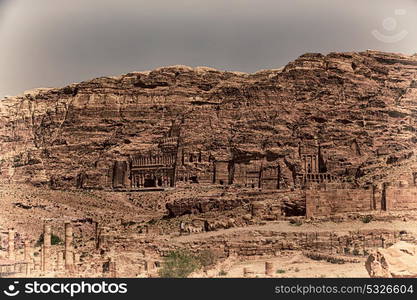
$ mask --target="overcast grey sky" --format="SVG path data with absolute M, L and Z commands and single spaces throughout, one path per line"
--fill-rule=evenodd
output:
M 194 66 L 204 65 L 220 69 L 250 72 L 268 68 L 278 68 L 306 52 L 357 51 L 372 49 L 412 54 L 417 52 L 417 0 L 222 0 L 55 0 L 0 0 L 0 96 L 14 95 L 35 87 L 56 87 L 97 77 L 151 69 L 161 66 L 179 64 Z

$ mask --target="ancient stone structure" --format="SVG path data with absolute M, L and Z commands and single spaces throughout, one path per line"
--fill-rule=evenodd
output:
M 42 250 L 43 258 L 43 271 L 47 271 L 46 272 L 51 270 L 51 225 L 49 224 L 44 224 L 44 229 L 43 236 L 44 240 L 43 241 L 43 252 Z
M 248 268 L 243 268 L 243 277 L 245 278 L 249 277 L 252 273 Z
M 271 262 L 265 262 L 265 275 L 269 276 L 273 276 L 274 272 L 274 264 Z
M 180 122 L 182 140 L 178 150 L 177 161 L 199 162 L 200 157 L 210 154 L 218 160 L 232 160 L 236 163 L 266 158 L 270 161 L 279 160 L 299 160 L 294 165 L 294 171 L 302 182 L 334 181 L 335 176 L 352 176 L 360 186 L 381 175 L 393 179 L 402 171 L 400 164 L 411 161 L 413 148 L 413 110 L 415 90 L 416 57 L 373 51 L 356 53 L 306 54 L 289 63 L 283 69 L 246 74 L 180 66 L 160 68 L 151 72 L 135 72 L 116 77 L 104 77 L 57 89 L 42 89 L 2 100 L 0 110 L 1 155 L 5 157 L 0 166 L 3 182 L 31 182 L 35 184 L 48 184 L 56 188 L 72 187 L 89 188 L 132 188 L 128 158 L 137 154 L 146 156 L 153 138 L 171 130 L 171 119 Z M 335 174 L 319 168 L 324 165 L 315 150 L 312 154 L 303 147 L 297 158 L 297 143 L 300 138 L 302 143 L 315 138 L 324 143 L 334 143 L 334 152 L 324 160 L 328 168 L 334 163 L 344 164 L 346 173 Z M 184 171 L 192 177 L 206 169 L 198 167 Z M 381 164 L 393 166 L 394 171 L 376 168 Z M 254 176 L 250 175 L 247 184 L 257 186 Z M 370 174 L 361 173 L 361 167 L 365 162 Z M 175 129 L 164 137 L 169 138 L 178 136 Z M 23 140 L 28 140 L 26 147 L 20 147 Z M 329 150 L 329 145 L 323 145 L 322 152 Z M 287 172 L 281 164 L 281 175 Z M 282 178 L 282 185 L 291 179 Z M 126 162 L 115 166 L 115 161 Z M 73 165 L 67 163 L 70 158 Z M 35 127 L 37 134 L 32 134 Z M 109 170 L 116 175 L 109 175 Z
M 111 175 L 112 179 L 112 187 L 117 189 L 118 188 L 125 188 L 129 181 L 129 163 L 126 161 L 115 161 L 113 167 Z
M 276 162 L 271 164 L 264 160 L 252 160 L 245 162 L 236 162 L 232 160 L 217 160 L 213 162 L 213 176 L 212 182 L 215 184 L 226 185 L 237 184 L 245 187 L 263 189 L 280 189 L 280 165 Z
M 148 155 L 141 155 L 133 156 L 131 160 L 131 169 L 132 187 L 133 189 L 161 187 L 173 187 L 175 182 L 175 170 L 176 154 L 150 154 Z
M 296 175 L 301 185 L 307 186 L 311 183 L 328 183 L 335 182 L 339 181 L 338 177 L 328 172 L 328 168 L 326 164 L 325 160 L 322 154 L 320 144 L 316 141 L 317 145 L 314 150 L 309 149 L 299 144 L 299 157 L 302 163 L 301 162 L 302 171 Z
M 404 183 L 394 183 L 390 185 L 383 183 L 380 188 L 373 186 L 367 189 L 339 188 L 334 188 L 326 189 L 324 184 L 323 189 L 317 190 L 305 190 L 306 217 L 332 215 L 337 213 L 356 212 L 370 211 L 379 209 L 382 210 L 392 210 L 413 209 L 417 209 L 417 186 L 404 185 Z
M 73 240 L 73 228 L 71 223 L 67 222 L 66 224 L 65 222 L 65 267 L 69 272 L 73 271 L 74 267 L 74 257 L 73 244 L 72 246 Z
M 203 154 L 200 150 L 198 151 L 188 148 L 181 144 L 180 125 L 173 124 L 171 129 L 167 135 L 153 142 L 159 146 L 156 151 L 143 152 L 130 155 L 129 160 L 125 161 L 115 161 L 111 173 L 113 189 L 143 190 L 147 189 L 175 187 L 176 182 L 197 183 L 210 183 L 212 174 L 208 170 L 202 171 L 198 171 L 197 165 L 211 163 L 212 157 Z
M 16 216 L 23 216 L 31 224 L 41 216 L 52 223 L 72 219 L 65 227 L 65 247 L 50 244 L 50 228 L 44 228 L 44 245 L 35 248 L 32 273 L 42 276 L 55 272 L 61 277 L 65 274 L 61 267 L 65 259 L 66 275 L 83 276 L 87 274 L 155 276 L 156 272 L 143 274 L 141 269 L 146 261 L 156 261 L 172 250 L 184 248 L 194 252 L 215 247 L 221 257 L 253 258 L 264 255 L 263 262 L 288 251 L 307 251 L 311 257 L 329 260 L 343 256 L 365 256 L 368 251 L 378 247 L 386 247 L 400 240 L 416 241 L 405 231 L 372 230 L 364 232 L 338 232 L 310 229 L 316 224 L 349 220 L 355 222 L 398 217 L 405 229 L 417 206 L 417 162 L 415 154 L 416 135 L 415 100 L 417 93 L 417 57 L 370 51 L 358 53 L 305 54 L 281 69 L 244 74 L 181 66 L 162 68 L 149 72 L 136 72 L 116 77 L 104 77 L 58 89 L 40 90 L 0 101 L 0 185 L 2 197 L 9 200 L 2 226 L 26 228 Z M 0 249 L 8 249 L 9 260 L 3 262 L 6 269 L 30 258 L 26 253 L 22 256 L 22 238 L 11 233 Z M 13 185 L 32 182 L 28 196 Z M 41 223 L 25 230 L 39 236 Z M 272 265 L 265 264 L 265 274 L 270 277 Z M 278 231 L 281 222 L 286 229 Z M 117 259 L 117 274 L 113 264 Z M 101 224 L 91 222 L 94 217 Z M 76 254 L 72 242 L 77 243 Z M 219 231 L 211 235 L 206 231 Z
M 11 277 L 21 274 L 30 275 L 30 270 L 28 273 L 28 264 L 24 262 L 17 262 L 13 260 L 5 259 L 0 259 L 0 278 L 12 276 Z
M 124 189 L 137 190 L 149 188 L 163 188 L 175 186 L 176 171 L 180 134 L 180 127 L 173 123 L 168 134 L 157 141 L 158 146 L 158 150 L 145 153 L 139 153 L 131 155 L 128 161 L 115 161 L 111 174 L 112 180 L 112 187 L 115 189 Z
M 265 212 L 265 208 L 266 204 L 262 201 L 253 201 L 251 207 L 251 214 L 253 217 L 257 217 L 263 215 Z
M 25 239 L 24 244 L 24 259 L 23 259 L 26 264 L 26 276 L 29 276 L 31 273 L 32 263 L 31 265 L 32 259 L 32 249 L 30 241 L 31 240 Z
M 311 184 L 328 183 L 336 183 L 342 181 L 338 176 L 330 172 L 320 146 L 316 140 L 317 145 L 313 148 L 303 147 L 300 142 L 297 156 L 294 151 L 292 154 L 296 156 L 300 166 L 300 171 L 293 170 L 279 159 L 272 160 L 268 160 L 264 158 L 252 159 L 215 160 L 213 163 L 213 178 L 212 182 L 215 184 L 226 185 L 236 184 L 242 186 L 251 188 L 276 190 L 284 188 L 286 182 L 287 187 L 292 180 L 292 187 L 302 188 L 310 186 Z M 288 177 L 292 173 L 293 178 L 287 178 L 284 181 L 284 176 Z
M 109 262 L 109 271 L 110 275 L 112 278 L 116 278 L 117 276 L 117 268 L 116 261 L 113 260 L 115 259 L 111 259 Z
M 24 242 L 24 261 L 28 262 L 31 261 L 32 257 L 32 249 L 31 245 L 30 240 L 26 239 Z
M 57 254 L 56 269 L 60 270 L 61 269 L 64 267 L 64 253 L 61 251 L 60 250 Z
M 8 247 L 8 254 L 11 249 L 15 250 L 13 259 L 3 259 L 0 255 L 0 277 L 45 276 L 49 277 L 53 274 L 63 274 L 66 272 L 72 276 L 76 275 L 78 271 L 76 267 L 80 265 L 80 253 L 74 251 L 73 242 L 73 231 L 72 224 L 68 222 L 64 224 L 66 237 L 65 242 L 65 253 L 66 257 L 64 265 L 64 252 L 58 249 L 62 246 L 58 245 L 53 246 L 51 242 L 52 225 L 44 223 L 42 232 L 43 242 L 37 249 L 32 248 L 31 241 L 29 238 L 24 239 L 23 243 L 13 243 L 12 247 Z M 8 233 L 14 239 L 8 239 L 14 241 L 16 238 L 19 242 L 19 233 L 16 233 L 14 229 L 10 229 Z M 112 274 L 118 274 L 113 269 Z M 23 248 L 23 253 L 18 251 Z M 56 255 L 56 260 L 52 257 Z M 12 244 L 7 241 L 8 245 Z
M 15 258 L 15 240 L 14 242 L 15 237 L 15 233 L 14 229 L 10 228 L 8 231 L 8 259 L 10 260 L 14 260 Z

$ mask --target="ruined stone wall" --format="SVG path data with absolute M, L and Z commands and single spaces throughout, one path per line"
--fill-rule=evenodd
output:
M 262 171 L 261 184 L 261 188 L 264 189 L 278 189 L 279 187 L 279 180 L 278 175 L 279 177 L 278 169 L 276 168 L 270 168 Z
M 367 255 L 371 249 L 382 247 L 386 248 L 399 241 L 406 241 L 412 243 L 416 243 L 416 238 L 404 231 L 378 230 L 368 230 L 354 231 L 338 234 L 331 232 L 280 232 L 256 230 L 242 239 L 242 234 L 217 236 L 206 240 L 197 240 L 190 242 L 185 242 L 177 245 L 161 246 L 157 251 L 163 256 L 174 248 L 184 248 L 193 251 L 200 251 L 206 249 L 215 249 L 223 253 L 226 257 L 233 254 L 244 257 L 253 256 L 275 255 L 281 251 L 301 250 L 306 251 L 314 251 L 322 253 L 350 255 L 356 256 Z
M 397 183 L 397 185 L 387 186 L 385 190 L 381 187 L 375 186 L 368 189 L 341 189 L 319 190 L 307 190 L 305 194 L 306 196 L 306 217 L 319 216 L 324 216 L 338 213 L 353 212 L 363 212 L 373 210 L 398 210 L 417 209 L 417 186 L 405 186 Z
M 373 197 L 372 189 L 367 190 L 365 189 L 333 189 L 329 190 L 306 190 L 306 217 L 331 215 L 333 214 L 348 212 L 360 212 L 367 211 L 372 209 Z
M 229 171 L 228 167 L 229 163 L 228 162 L 218 161 L 220 162 L 215 162 L 214 172 L 215 184 L 220 184 L 227 185 L 229 181 Z
M 201 184 L 206 185 L 210 185 L 212 182 L 213 176 L 212 172 L 212 168 L 209 164 L 208 166 L 205 166 L 205 170 L 203 171 L 197 172 L 198 183 Z
M 390 186 L 386 188 L 387 210 L 400 210 L 413 209 L 417 209 L 417 186 L 407 187 L 396 187 Z
M 128 181 L 128 163 L 125 161 L 115 161 L 112 174 L 112 185 L 114 188 L 125 187 L 129 184 Z
M 247 165 L 238 163 L 236 164 L 234 164 L 234 184 L 245 186 L 246 184 L 246 173 Z

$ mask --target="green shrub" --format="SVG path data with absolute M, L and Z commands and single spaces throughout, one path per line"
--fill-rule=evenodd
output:
M 371 215 L 365 215 L 367 216 L 363 216 L 361 219 L 362 222 L 365 223 L 369 223 L 373 220 L 373 216 Z
M 60 237 L 54 234 L 51 234 L 51 245 L 59 245 L 63 244 L 63 242 Z M 44 239 L 44 235 L 45 234 L 41 233 L 36 243 L 35 242 L 35 247 L 40 247 L 43 243 Z
M 296 219 L 292 219 L 288 222 L 292 225 L 295 226 L 301 226 L 303 224 L 302 220 Z
M 286 272 L 286 271 L 282 269 L 279 269 L 275 272 L 278 274 L 282 274 Z
M 200 269 L 201 265 L 197 257 L 193 255 L 187 251 L 181 250 L 177 250 L 169 253 L 163 260 L 162 267 L 159 271 L 159 276 L 167 278 L 185 278 L 189 276 L 193 272 Z
M 345 181 L 349 183 L 354 183 L 355 182 L 355 178 L 352 176 L 347 176 L 346 178 L 345 176 Z
M 218 273 L 218 276 L 226 276 L 228 273 L 226 271 L 222 270 Z
M 218 258 L 217 257 L 215 253 L 211 250 L 207 250 L 209 249 L 199 252 L 199 253 L 196 257 L 199 262 L 201 266 L 205 267 L 210 266 L 216 264 Z
M 155 225 L 157 222 L 157 220 L 156 219 L 152 219 L 147 222 L 147 223 L 151 225 Z

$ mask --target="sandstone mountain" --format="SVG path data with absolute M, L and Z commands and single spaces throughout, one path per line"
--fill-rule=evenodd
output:
M 408 180 L 415 168 L 417 95 L 417 55 L 411 56 L 371 51 L 357 53 L 305 54 L 281 69 L 261 71 L 253 74 L 221 71 L 202 67 L 193 68 L 184 66 L 163 67 L 149 72 L 134 72 L 117 77 L 103 77 L 55 89 L 40 89 L 17 96 L 0 100 L 0 180 L 7 183 L 26 182 L 63 188 L 75 188 L 81 173 L 88 188 L 109 188 L 109 170 L 115 160 L 123 159 L 139 151 L 147 151 L 155 146 L 153 141 L 168 132 L 174 123 L 180 125 L 184 145 L 208 153 L 218 159 L 265 158 L 269 160 L 281 159 L 294 168 L 299 164 L 295 156 L 298 146 L 320 144 L 327 161 L 340 176 L 360 186 L 381 181 L 404 178 Z

